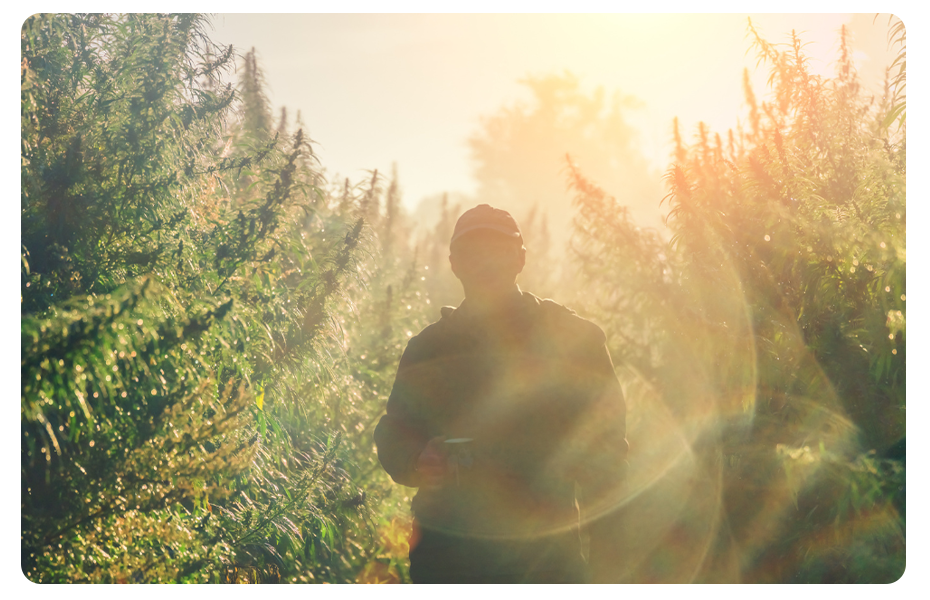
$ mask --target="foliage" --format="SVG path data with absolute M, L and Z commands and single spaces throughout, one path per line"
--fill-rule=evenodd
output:
M 904 143 L 926 154 L 927 121 L 930 116 L 928 112 L 927 59 L 927 52 L 930 47 L 930 14 L 924 6 L 890 6 L 888 17 L 890 28 L 889 41 L 900 46 L 898 53 L 890 68 L 891 78 L 889 82 L 893 99 L 893 105 L 885 116 L 884 124 L 889 125 L 897 121 L 901 126 L 901 131 L 905 134 Z M 876 19 L 880 16 L 886 7 L 881 7 L 876 12 Z
M 462 297 L 447 267 L 448 240 L 461 207 L 442 200 L 435 222 L 416 225 L 402 207 L 399 177 L 372 172 L 362 181 L 326 182 L 298 116 L 293 129 L 284 108 L 275 124 L 254 48 L 243 57 L 236 86 L 222 83 L 235 54 L 209 42 L 201 15 L 34 15 L 23 25 L 21 80 L 21 481 L 22 568 L 29 580 L 47 582 L 405 582 L 410 490 L 392 483 L 379 466 L 371 441 L 406 340 Z M 902 47 L 885 99 L 873 105 L 861 97 L 844 44 L 835 80 L 811 76 L 797 37 L 785 49 L 754 38 L 762 59 L 772 65 L 773 100 L 757 104 L 748 86 L 749 125 L 723 139 L 700 127 L 695 144 L 679 143 L 668 177 L 672 244 L 633 220 L 638 199 L 653 197 L 618 101 L 583 95 L 571 76 L 527 80 L 537 105 L 504 109 L 472 140 L 485 202 L 563 203 L 557 161 L 569 150 L 579 161 L 567 168 L 575 198 L 577 234 L 571 244 L 577 267 L 558 280 L 561 214 L 516 203 L 530 258 L 520 285 L 571 303 L 603 326 L 628 399 L 635 514 L 643 526 L 662 521 L 628 562 L 641 580 L 890 581 L 903 570 L 906 296 L 904 26 L 891 31 Z M 594 155 L 611 156 L 634 183 L 618 201 L 592 181 L 616 185 Z
M 346 352 L 363 334 L 349 327 L 374 302 L 368 282 L 389 288 L 400 275 L 385 265 L 412 263 L 402 243 L 384 266 L 375 259 L 376 236 L 389 241 L 400 228 L 396 182 L 387 219 L 380 220 L 374 185 L 359 199 L 325 189 L 303 132 L 268 131 L 259 68 L 252 52 L 238 89 L 222 85 L 217 75 L 233 61 L 232 49 L 215 48 L 204 35 L 204 18 L 190 15 L 35 15 L 23 25 L 22 110 L 22 544 L 24 573 L 33 581 L 221 581 L 234 569 L 271 569 L 284 581 L 352 581 L 383 548 L 369 504 L 393 493 L 370 450 L 371 420 L 379 410 L 406 330 L 390 331 L 376 343 L 382 354 L 373 365 L 364 350 Z M 409 284 L 399 296 L 416 307 L 410 327 L 422 325 L 422 304 Z
M 531 104 L 517 103 L 483 119 L 481 127 L 469 140 L 478 186 L 477 196 L 480 200 L 511 211 L 521 224 L 528 222 L 531 209 L 538 213 L 535 219 L 547 219 L 555 249 L 560 253 L 570 233 L 571 201 L 561 177 L 561 160 L 569 152 L 593 178 L 624 189 L 623 200 L 643 222 L 659 226 L 658 215 L 650 200 L 661 193 L 657 173 L 653 177 L 637 146 L 635 133 L 625 118 L 625 113 L 636 106 L 636 100 L 615 94 L 608 98 L 600 87 L 591 95 L 584 93 L 577 78 L 569 72 L 563 74 L 521 79 L 532 95 Z
M 654 233 L 637 228 L 623 207 L 571 165 L 569 173 L 578 208 L 575 250 L 586 284 L 587 310 L 606 326 L 613 355 L 631 392 L 633 445 L 655 443 L 648 435 L 657 411 L 669 410 L 696 457 L 695 472 L 710 479 L 706 494 L 720 498 L 698 518 L 719 519 L 718 531 L 701 534 L 718 556 L 733 556 L 731 562 L 700 559 L 695 576 L 698 580 L 743 579 L 758 581 L 894 581 L 904 570 L 903 464 L 884 458 L 903 453 L 906 361 L 905 146 L 887 129 L 896 104 L 876 105 L 861 97 L 843 30 L 836 78 L 824 80 L 809 73 L 800 38 L 793 34 L 785 49 L 761 39 L 749 25 L 761 61 L 771 64 L 772 100 L 758 104 L 748 86 L 749 127 L 721 138 L 700 124 L 694 145 L 685 145 L 676 129 L 676 161 L 667 174 L 671 242 L 666 246 Z

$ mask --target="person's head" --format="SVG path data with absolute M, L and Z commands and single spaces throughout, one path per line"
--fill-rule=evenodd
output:
M 511 290 L 525 263 L 525 251 L 522 234 L 511 214 L 483 203 L 465 212 L 457 221 L 450 245 L 450 263 L 454 274 L 462 282 L 466 296 L 474 294 L 496 294 Z

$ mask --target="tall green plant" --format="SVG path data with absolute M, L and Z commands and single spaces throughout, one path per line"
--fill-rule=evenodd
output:
M 895 460 L 903 456 L 906 371 L 905 145 L 887 126 L 895 104 L 873 105 L 861 95 L 843 30 L 836 78 L 826 80 L 809 73 L 800 38 L 793 34 L 785 47 L 765 42 L 749 25 L 761 61 L 771 64 L 771 99 L 758 104 L 748 86 L 749 129 L 722 138 L 700 124 L 694 144 L 685 144 L 676 128 L 675 164 L 667 171 L 669 223 L 675 234 L 667 247 L 632 223 L 621 206 L 576 170 L 569 172 L 578 205 L 579 263 L 589 282 L 588 309 L 601 316 L 631 395 L 631 444 L 654 445 L 644 457 L 664 465 L 656 455 L 678 446 L 658 429 L 645 436 L 649 421 L 669 410 L 687 443 L 680 451 L 695 458 L 692 467 L 669 463 L 662 479 L 637 492 L 648 498 L 651 489 L 678 485 L 690 470 L 711 483 L 691 489 L 692 501 L 676 512 L 672 530 L 710 548 L 697 558 L 682 546 L 678 564 L 659 552 L 639 564 L 641 578 L 772 581 L 893 581 L 904 571 L 903 464 Z M 701 520 L 715 524 L 709 530 L 696 526 Z
M 224 133 L 236 92 L 218 87 L 215 75 L 229 63 L 232 52 L 215 48 L 203 33 L 205 20 L 196 15 L 36 15 L 23 25 L 22 120 L 22 516 L 24 573 L 35 581 L 216 581 L 222 565 L 275 566 L 294 577 L 294 553 L 314 540 L 332 539 L 339 520 L 359 518 L 358 491 L 338 464 L 339 441 L 324 424 L 298 420 L 282 427 L 281 414 L 310 414 L 323 395 L 307 384 L 332 368 L 333 316 L 346 278 L 355 272 L 363 223 L 357 216 L 332 213 L 322 204 L 308 144 L 300 131 L 284 139 L 245 140 L 249 132 Z M 242 152 L 222 154 L 234 136 L 250 147 Z M 251 522 L 246 506 L 256 507 L 263 518 Z

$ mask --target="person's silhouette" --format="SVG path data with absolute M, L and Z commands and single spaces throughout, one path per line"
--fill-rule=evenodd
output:
M 456 224 L 450 246 L 450 266 L 464 288 L 465 299 L 458 308 L 442 307 L 442 317 L 410 340 L 402 357 L 386 412 L 374 430 L 380 463 L 397 483 L 420 488 L 413 501 L 414 529 L 411 539 L 410 572 L 413 582 L 577 582 L 605 580 L 605 565 L 617 560 L 607 548 L 610 536 L 598 535 L 611 528 L 584 526 L 605 515 L 614 514 L 621 501 L 627 449 L 624 400 L 600 328 L 562 306 L 521 291 L 515 282 L 525 263 L 526 252 L 518 225 L 507 212 L 482 204 L 464 213 Z

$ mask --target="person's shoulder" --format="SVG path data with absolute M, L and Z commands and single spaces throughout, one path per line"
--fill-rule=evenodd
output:
M 443 306 L 440 310 L 440 319 L 424 327 L 420 332 L 409 339 L 407 345 L 408 351 L 412 349 L 415 351 L 421 349 L 428 350 L 434 347 L 438 344 L 442 344 L 448 338 L 450 331 L 450 326 L 452 314 L 457 308 L 449 306 Z
M 529 296 L 526 302 L 536 305 L 543 318 L 556 334 L 578 342 L 600 345 L 605 343 L 606 337 L 602 329 L 591 321 L 582 317 L 570 308 L 547 298 L 539 298 L 525 291 L 524 296 Z

